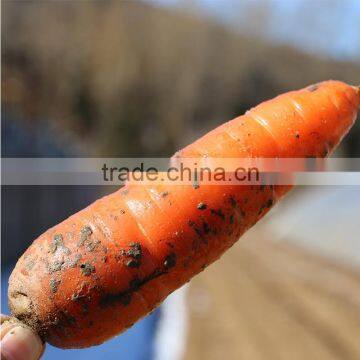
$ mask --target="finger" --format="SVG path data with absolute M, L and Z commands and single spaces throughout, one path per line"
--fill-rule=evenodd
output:
M 10 319 L 10 317 L 2 314 L 0 314 L 0 340 L 2 340 L 2 339 L 7 332 L 13 327 L 14 327 L 14 324 L 9 321 Z
M 3 322 L 7 321 L 11 318 L 9 316 L 2 314 L 0 314 L 0 324 L 3 324 Z
M 28 328 L 18 324 L 14 323 L 4 323 L 1 327 L 1 359 L 8 360 L 38 360 L 43 352 L 43 346 L 42 342 L 39 337 L 35 334 Z

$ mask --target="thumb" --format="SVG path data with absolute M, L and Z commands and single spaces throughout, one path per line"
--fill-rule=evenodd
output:
M 0 345 L 1 349 L 1 359 L 8 360 L 38 360 L 42 354 L 44 349 L 44 346 L 40 338 L 29 328 L 17 321 L 2 316 L 1 319 L 0 337 L 1 341 Z

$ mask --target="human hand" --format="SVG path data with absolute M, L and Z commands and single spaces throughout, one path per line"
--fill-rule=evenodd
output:
M 44 345 L 39 337 L 28 327 L 17 320 L 1 314 L 0 338 L 1 358 L 3 360 L 38 360 L 43 353 L 45 345 Z

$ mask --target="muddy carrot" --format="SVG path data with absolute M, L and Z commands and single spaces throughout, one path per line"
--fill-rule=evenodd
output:
M 45 340 L 61 348 L 78 348 L 99 344 L 123 331 L 150 312 L 172 292 L 221 256 L 225 250 L 232 246 L 246 230 L 256 223 L 291 187 L 277 185 L 253 186 L 185 184 L 174 186 L 156 183 L 150 186 L 129 183 L 120 190 L 101 199 L 47 231 L 34 241 L 17 263 L 9 282 L 9 302 L 13 315 L 33 328 Z M 222 125 L 177 153 L 177 157 L 324 157 L 330 154 L 349 130 L 355 120 L 360 103 L 360 89 L 337 81 L 327 81 L 296 91 L 291 91 L 261 104 L 239 117 Z

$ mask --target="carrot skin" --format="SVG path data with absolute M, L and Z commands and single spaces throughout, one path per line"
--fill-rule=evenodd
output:
M 187 184 L 174 186 L 159 184 L 144 186 L 128 183 L 124 188 L 97 201 L 88 207 L 47 231 L 34 241 L 19 260 L 9 280 L 9 304 L 14 316 L 27 323 L 47 341 L 61 348 L 79 348 L 99 344 L 123 331 L 151 311 L 171 293 L 221 256 L 249 228 L 265 215 L 280 198 L 290 190 L 291 186 L 269 186 L 203 185 L 196 187 Z M 177 153 L 176 157 L 324 157 L 330 154 L 349 130 L 355 120 L 360 103 L 359 89 L 337 81 L 328 81 L 297 91 L 292 91 L 260 104 L 242 116 L 222 125 Z

